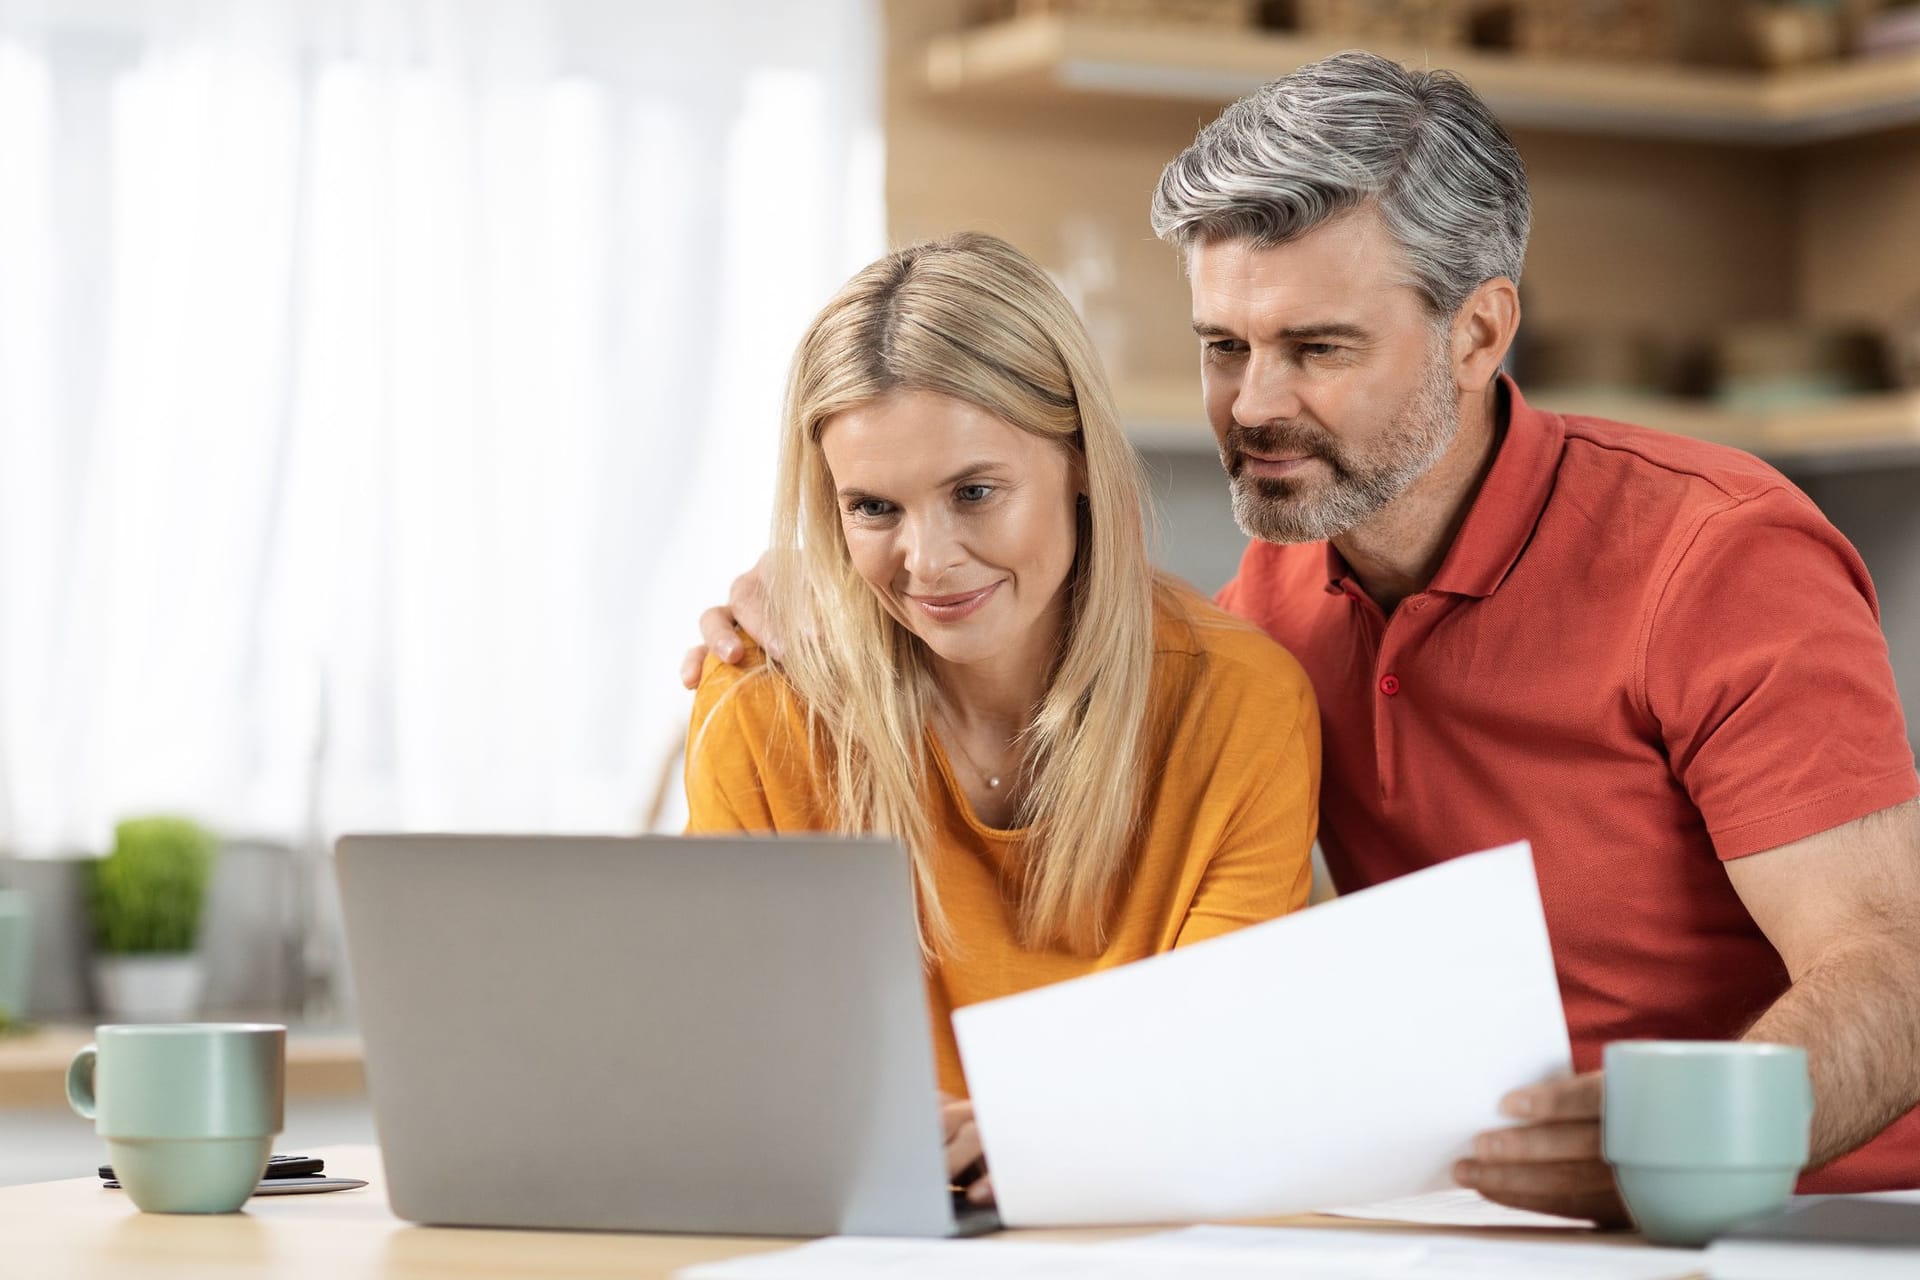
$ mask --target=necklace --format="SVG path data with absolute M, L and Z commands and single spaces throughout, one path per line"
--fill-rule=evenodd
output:
M 950 741 L 977 776 L 984 780 L 990 791 L 996 791 L 1002 786 L 1002 778 L 981 767 L 970 751 L 966 747 L 950 718 L 943 713 L 941 717 L 948 729 Z

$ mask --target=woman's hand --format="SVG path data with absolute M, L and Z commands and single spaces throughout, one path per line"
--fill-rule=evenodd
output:
M 990 1177 L 985 1171 L 983 1151 L 974 1117 L 971 1101 L 940 1093 L 940 1099 L 948 1177 L 951 1183 L 964 1186 L 969 1204 L 990 1205 L 994 1198 Z
M 731 583 L 727 605 L 708 609 L 700 617 L 701 643 L 690 649 L 683 660 L 681 678 L 684 686 L 692 690 L 698 686 L 706 657 L 710 654 L 726 663 L 739 663 L 745 651 L 736 629 L 758 642 L 771 658 L 779 660 L 783 655 L 779 638 L 768 634 L 765 587 L 766 569 L 769 553 L 764 553 L 753 567 Z

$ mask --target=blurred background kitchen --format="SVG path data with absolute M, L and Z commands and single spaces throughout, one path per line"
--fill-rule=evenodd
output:
M 61 1103 L 60 1072 L 95 1021 L 265 1016 L 293 1024 L 288 1149 L 372 1138 L 331 884 L 330 841 L 348 829 L 634 831 L 679 825 L 677 754 L 688 700 L 674 677 L 696 615 L 763 546 L 784 365 L 804 322 L 846 275 L 889 245 L 969 226 L 1003 234 L 1045 263 L 1088 319 L 1156 484 L 1164 563 L 1210 590 L 1230 576 L 1242 545 L 1202 417 L 1183 278 L 1145 219 L 1157 172 L 1225 102 L 1302 62 L 1353 46 L 1460 72 L 1503 114 L 1528 162 L 1536 210 L 1514 371 L 1531 400 L 1729 442 L 1785 469 L 1860 548 L 1874 574 L 1910 724 L 1920 724 L 1920 3 L 1814 0 L 51 0 L 0 0 L 0 1183 L 86 1173 L 95 1140 Z

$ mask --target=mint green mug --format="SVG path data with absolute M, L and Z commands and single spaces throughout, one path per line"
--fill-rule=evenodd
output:
M 1658 1244 L 1697 1246 L 1746 1220 L 1777 1210 L 1786 1203 L 1809 1156 L 1813 1100 L 1804 1048 L 1751 1042 L 1621 1041 L 1604 1047 L 1603 1150 L 1627 1206 L 1644 1236 Z
M 140 1210 L 161 1213 L 222 1213 L 236 1211 L 253 1192 L 267 1165 L 273 1142 L 284 1126 L 285 1026 L 270 1024 L 101 1025 L 93 1043 L 80 1050 L 68 1068 L 68 1102 L 80 1116 L 94 1120 L 120 1184 Z

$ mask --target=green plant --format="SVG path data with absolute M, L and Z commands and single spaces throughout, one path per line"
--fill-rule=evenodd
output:
M 126 820 L 117 825 L 114 848 L 108 856 L 86 866 L 87 895 L 96 949 L 106 953 L 181 953 L 194 949 L 217 843 L 216 836 L 192 821 L 178 817 L 157 816 Z

